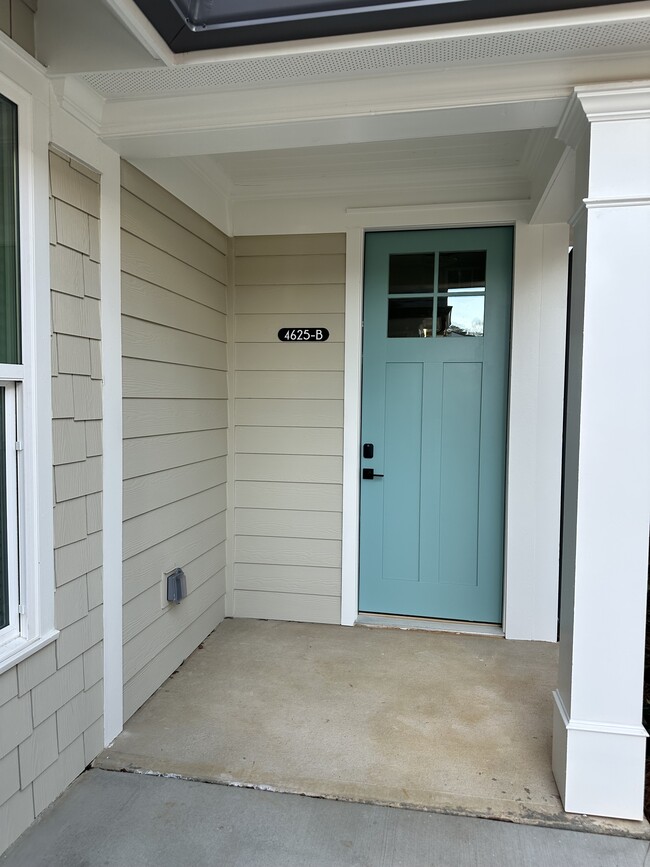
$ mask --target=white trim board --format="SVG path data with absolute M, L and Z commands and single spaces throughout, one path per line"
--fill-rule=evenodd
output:
M 104 679 L 104 741 L 106 746 L 121 732 L 123 724 L 122 621 L 122 391 L 121 324 L 120 221 L 120 158 L 87 128 L 61 108 L 53 95 L 51 101 L 52 144 L 89 166 L 101 176 L 100 225 L 101 312 L 103 383 L 103 557 Z

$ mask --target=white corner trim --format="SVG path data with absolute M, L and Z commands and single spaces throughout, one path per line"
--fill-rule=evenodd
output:
M 103 365 L 103 590 L 104 612 L 104 724 L 105 746 L 113 741 L 123 726 L 123 645 L 122 524 L 123 513 L 122 468 L 122 345 L 121 340 L 120 163 L 118 155 L 108 151 L 102 165 L 101 204 L 100 208 L 102 361 Z
M 236 530 L 235 513 L 235 482 L 236 474 L 235 423 L 236 373 L 235 298 L 236 294 L 234 240 L 230 232 L 231 236 L 228 241 L 227 268 L 227 304 L 226 327 L 227 342 L 226 347 L 227 369 L 226 375 L 227 387 L 227 417 L 228 421 L 226 467 L 227 465 L 226 488 L 226 575 L 225 617 L 235 617 L 234 593 L 235 583 L 234 579 Z
M 59 104 L 63 109 L 90 129 L 94 133 L 99 135 L 102 123 L 105 100 L 94 90 L 88 85 L 78 78 L 69 75 L 50 78 L 52 88 Z
M 360 227 L 348 229 L 346 239 L 345 335 L 344 388 L 344 418 L 342 550 L 341 625 L 353 626 L 358 616 L 359 521 L 360 485 L 361 377 L 363 277 L 363 256 L 364 232 Z
M 104 741 L 107 746 L 123 728 L 122 613 L 122 407 L 120 224 L 120 156 L 101 142 L 86 125 L 75 118 L 52 99 L 51 104 L 51 143 L 96 171 L 101 176 L 100 230 L 101 327 L 102 331 L 103 399 L 103 625 L 104 637 Z

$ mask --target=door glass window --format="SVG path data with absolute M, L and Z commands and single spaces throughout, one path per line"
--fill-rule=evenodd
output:
M 484 330 L 484 296 L 438 296 L 436 333 L 438 336 L 477 337 L 483 336 Z
M 436 264 L 436 252 L 428 252 L 391 254 L 389 258 L 388 279 L 388 320 L 387 337 L 392 338 L 442 337 L 482 337 L 484 333 L 484 320 L 487 254 L 485 250 L 472 251 L 442 251 Z
M 395 298 L 389 299 L 388 323 L 388 338 L 431 337 L 433 328 L 433 296 L 426 298 Z
M 410 253 L 406 254 L 391 254 L 389 258 L 389 294 L 433 294 L 434 290 L 435 264 L 435 253 Z
M 486 277 L 486 251 L 477 251 L 441 252 L 439 258 L 439 270 L 437 290 L 437 312 L 436 335 L 447 337 L 482 337 L 484 333 L 484 316 Z
M 419 253 L 391 254 L 389 258 L 388 289 L 388 326 L 387 337 L 392 338 L 433 337 L 433 310 L 434 306 L 436 253 Z
M 442 293 L 454 293 L 460 291 L 470 291 L 485 292 L 486 264 L 486 251 L 463 251 L 461 252 L 444 252 L 440 254 L 438 290 Z

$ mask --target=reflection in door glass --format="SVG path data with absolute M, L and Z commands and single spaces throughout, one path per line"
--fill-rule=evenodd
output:
M 453 337 L 482 337 L 484 333 L 484 296 L 462 295 L 464 296 L 439 296 L 437 308 L 437 323 L 436 332 L 438 336 Z
M 388 338 L 431 337 L 433 328 L 433 298 L 400 298 L 396 299 L 389 299 L 388 326 Z
M 473 291 L 485 291 L 486 261 L 486 251 L 461 251 L 440 253 L 438 290 L 442 292 Z
M 402 294 L 433 293 L 434 285 L 435 253 L 410 253 L 406 254 L 391 254 L 389 258 L 389 294 Z

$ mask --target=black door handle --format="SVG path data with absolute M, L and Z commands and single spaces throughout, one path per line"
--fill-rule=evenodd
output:
M 375 478 L 382 478 L 385 476 L 382 474 L 375 473 L 373 468 L 363 468 L 362 473 L 362 478 L 365 480 L 371 480 Z

